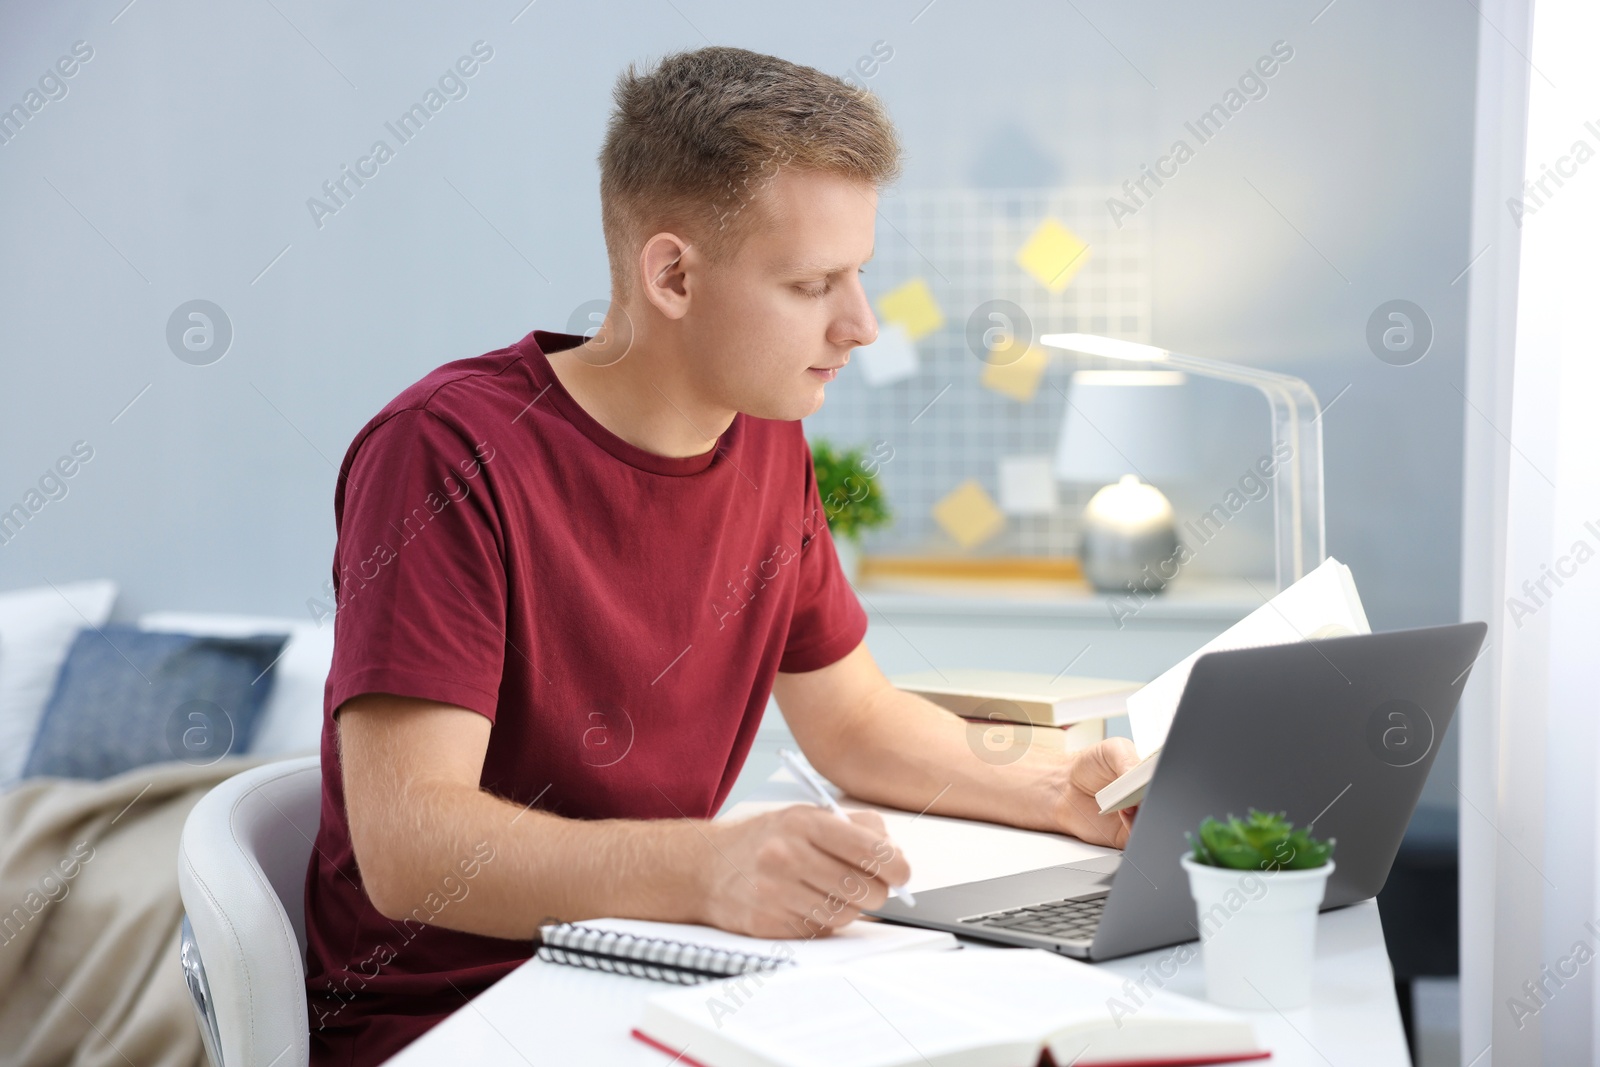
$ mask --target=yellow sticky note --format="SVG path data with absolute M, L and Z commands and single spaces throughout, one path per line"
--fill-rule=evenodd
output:
M 1030 345 L 1018 356 L 1014 341 L 990 349 L 980 380 L 982 385 L 1024 403 L 1030 401 L 1036 393 L 1048 363 L 1048 354 L 1041 347 Z
M 880 296 L 877 305 L 880 316 L 884 321 L 900 325 L 911 339 L 915 341 L 939 329 L 946 321 L 925 279 L 915 278 Z
M 1054 218 L 1046 218 L 1018 252 L 1016 262 L 1043 286 L 1054 294 L 1063 291 L 1088 259 L 1089 245 Z
M 933 516 L 940 526 L 963 548 L 970 548 L 992 537 L 1004 527 L 1004 516 L 989 495 L 976 480 L 969 479 L 937 502 L 932 509 Z

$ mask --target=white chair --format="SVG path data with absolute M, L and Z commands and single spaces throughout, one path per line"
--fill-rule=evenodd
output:
M 211 790 L 190 810 L 180 839 L 179 885 L 184 911 L 181 960 L 211 1067 L 306 1067 L 309 1056 L 309 1028 L 304 969 L 305 937 L 303 894 L 308 863 L 319 824 L 321 781 L 319 757 L 312 756 L 260 766 L 236 775 Z

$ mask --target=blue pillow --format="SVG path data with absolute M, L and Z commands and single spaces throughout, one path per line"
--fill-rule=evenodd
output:
M 273 681 L 270 670 L 288 640 L 288 634 L 224 637 L 145 631 L 126 623 L 79 631 L 59 672 L 24 769 L 24 777 L 49 776 L 98 780 L 150 763 L 178 760 L 206 766 L 229 754 L 245 752 Z

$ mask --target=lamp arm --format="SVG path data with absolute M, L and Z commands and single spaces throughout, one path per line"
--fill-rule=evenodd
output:
M 1324 494 L 1320 406 L 1307 384 L 1295 378 L 1291 382 L 1260 386 L 1272 412 L 1272 438 L 1275 448 L 1279 442 L 1287 442 L 1294 451 L 1274 474 L 1279 486 L 1275 502 L 1275 553 L 1278 588 L 1283 590 L 1320 564 L 1325 557 Z
M 1278 463 L 1273 477 L 1277 488 L 1274 507 L 1276 580 L 1280 591 L 1312 570 L 1325 558 L 1324 492 L 1320 403 L 1307 382 L 1295 376 L 1168 351 L 1159 362 L 1203 376 L 1253 386 L 1265 396 L 1270 408 L 1272 445 L 1288 444 L 1292 455 Z

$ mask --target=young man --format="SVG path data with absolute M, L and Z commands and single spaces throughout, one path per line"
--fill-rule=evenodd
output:
M 600 161 L 603 219 L 613 290 L 609 314 L 593 339 L 536 330 L 508 348 L 442 366 L 400 394 L 355 436 L 336 488 L 336 649 L 325 695 L 322 819 L 307 879 L 308 987 L 314 1064 L 377 1064 L 528 957 L 540 922 L 614 916 L 704 923 L 766 938 L 812 937 L 851 921 L 910 876 L 875 814 L 845 822 L 809 805 L 738 821 L 710 822 L 740 771 L 770 693 L 815 767 L 854 796 L 900 808 L 1008 823 L 1122 845 L 1128 817 L 1098 817 L 1091 795 L 1134 762 L 1130 744 L 1114 740 L 1073 756 L 1034 751 L 1002 767 L 973 754 L 962 721 L 888 684 L 863 643 L 867 618 L 837 564 L 799 420 L 821 405 L 826 383 L 878 330 L 858 276 L 872 252 L 877 189 L 897 176 L 900 146 L 878 101 L 812 69 L 738 49 L 715 47 L 669 57 L 649 73 L 624 73 Z

